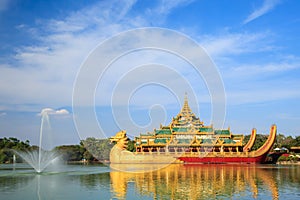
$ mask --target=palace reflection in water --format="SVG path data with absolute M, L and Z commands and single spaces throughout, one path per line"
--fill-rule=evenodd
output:
M 0 165 L 0 199 L 12 200 L 19 199 L 46 199 L 119 199 L 142 200 L 161 199 L 272 199 L 300 199 L 300 165 L 292 165 L 288 166 L 276 165 L 253 165 L 249 164 L 239 165 L 208 165 L 204 164 L 200 165 L 194 165 L 174 164 L 162 166 L 155 166 L 147 164 L 143 165 L 122 165 L 109 167 L 105 165 L 64 165 L 56 171 L 49 171 L 39 174 L 35 173 L 34 170 L 23 164 L 17 164 L 16 167 L 5 165 Z M 113 167 L 118 169 L 125 168 L 124 170 L 133 172 L 131 173 L 127 172 L 113 171 Z M 158 167 L 162 169 L 154 171 Z M 137 171 L 138 169 L 139 173 L 133 173 Z
M 128 188 L 128 184 L 134 182 L 135 193 L 141 196 L 149 196 L 155 199 L 203 199 L 230 198 L 259 199 L 264 197 L 268 199 L 272 198 L 277 200 L 280 196 L 278 186 L 286 181 L 300 185 L 299 179 L 300 175 L 300 167 L 288 168 L 284 174 L 285 168 L 279 169 L 273 166 L 263 165 L 207 165 L 205 164 L 195 165 L 172 164 L 167 167 L 157 171 L 141 173 L 132 173 L 116 171 L 110 172 L 111 185 L 111 189 L 114 194 L 115 198 L 122 199 L 127 199 L 126 195 Z

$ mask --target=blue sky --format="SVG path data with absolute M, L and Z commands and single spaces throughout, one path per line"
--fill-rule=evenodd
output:
M 223 80 L 226 96 L 226 110 L 225 127 L 229 126 L 234 133 L 249 134 L 252 128 L 256 127 L 259 133 L 267 133 L 272 123 L 277 124 L 279 133 L 295 136 L 299 135 L 300 109 L 299 101 L 300 97 L 300 26 L 299 1 L 277 0 L 211 1 L 207 0 L 197 1 L 179 0 L 169 1 L 78 1 L 0 0 L 0 137 L 17 137 L 23 140 L 29 139 L 33 144 L 37 144 L 41 117 L 40 113 L 47 108 L 50 118 L 54 144 L 69 144 L 78 143 L 82 136 L 76 132 L 72 114 L 72 94 L 75 80 L 82 64 L 96 47 L 107 39 L 121 32 L 136 28 L 151 27 L 165 28 L 183 33 L 201 45 L 214 62 Z M 130 111 L 131 119 L 136 125 L 150 131 L 155 127 L 159 127 L 159 123 L 168 124 L 173 116 L 177 114 L 183 101 L 185 88 L 181 88 L 180 94 L 172 94 L 167 87 L 162 87 L 157 84 L 141 87 L 133 92 L 126 106 L 116 100 L 116 105 L 112 107 L 106 92 L 112 89 L 104 84 L 115 83 L 123 76 L 119 67 L 132 58 L 139 58 L 143 61 L 148 59 L 147 55 L 155 55 L 156 61 L 165 56 L 150 52 L 122 61 L 115 65 L 115 69 L 108 72 L 106 79 L 100 81 L 95 96 L 95 112 L 105 135 L 109 136 L 119 129 L 127 128 L 117 124 L 112 110 L 124 106 Z M 180 75 L 191 82 L 191 86 L 194 90 L 195 99 L 191 98 L 191 106 L 206 124 L 210 124 L 211 112 L 210 95 L 202 78 L 193 76 L 185 63 L 175 58 L 168 58 L 174 62 L 161 62 L 165 65 L 177 65 Z M 173 80 L 168 74 L 157 73 L 171 84 Z M 130 135 L 137 135 L 136 130 L 134 125 L 130 130 Z M 84 135 L 97 137 L 97 133 L 90 133 L 88 129 Z M 125 82 L 123 86 L 128 87 L 134 82 L 131 78 L 130 82 Z M 137 80 L 144 78 L 136 76 Z

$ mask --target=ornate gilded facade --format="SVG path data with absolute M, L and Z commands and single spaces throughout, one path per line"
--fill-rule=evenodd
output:
M 159 129 L 154 129 L 154 131 L 146 134 L 142 134 L 135 138 L 136 146 L 136 152 L 155 152 L 159 153 L 168 152 L 172 153 L 193 152 L 242 152 L 244 143 L 243 142 L 244 136 L 231 133 L 230 129 L 218 130 L 214 129 L 213 125 L 206 126 L 192 111 L 188 103 L 187 97 L 185 97 L 184 103 L 182 108 L 178 115 L 172 119 L 172 121 L 169 125 L 165 126 L 161 125 Z

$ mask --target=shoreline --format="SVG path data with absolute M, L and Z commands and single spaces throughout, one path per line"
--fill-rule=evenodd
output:
M 275 164 L 282 165 L 300 165 L 300 161 L 280 161 Z
M 79 161 L 67 161 L 64 163 L 71 164 L 109 164 L 110 162 L 106 160 L 102 161 L 91 161 L 81 160 Z

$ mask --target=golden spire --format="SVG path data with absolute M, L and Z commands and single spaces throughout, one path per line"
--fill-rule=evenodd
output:
M 176 117 L 174 118 L 173 119 L 171 123 L 170 122 L 170 127 L 187 126 L 193 125 L 198 127 L 203 126 L 203 122 L 201 122 L 199 118 L 195 116 L 195 115 L 192 111 L 189 105 L 188 100 L 187 93 L 185 93 L 184 103 L 180 111 Z
M 181 110 L 181 113 L 186 115 L 187 114 L 192 114 L 192 111 L 190 107 L 189 108 L 187 93 L 185 93 L 184 104 Z

